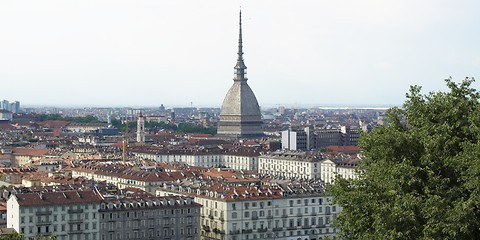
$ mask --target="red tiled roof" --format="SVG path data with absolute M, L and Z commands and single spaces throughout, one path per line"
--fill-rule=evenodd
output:
M 335 152 L 359 152 L 362 150 L 357 146 L 329 146 L 325 148 Z
M 64 127 L 66 126 L 71 122 L 59 120 L 47 120 L 42 122 L 41 122 L 38 124 L 48 127 Z
M 12 151 L 14 155 L 23 155 L 36 156 L 40 156 L 45 155 L 50 151 L 47 149 L 42 149 L 24 148 L 13 148 Z

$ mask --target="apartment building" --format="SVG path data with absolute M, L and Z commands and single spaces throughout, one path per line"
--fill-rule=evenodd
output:
M 15 231 L 23 233 L 26 238 L 42 235 L 54 235 L 60 240 L 100 240 L 135 239 L 161 239 L 196 240 L 200 239 L 200 204 L 194 202 L 192 197 L 154 197 L 148 194 L 131 196 L 121 195 L 111 195 L 87 188 L 78 190 L 61 190 L 23 193 L 12 193 L 7 202 L 7 227 L 15 229 Z
M 154 160 L 154 161 L 166 163 L 182 163 L 194 166 L 210 168 L 217 167 L 225 167 L 237 170 L 245 170 L 249 171 L 258 169 L 258 158 L 260 154 L 258 151 L 251 149 L 246 150 L 244 149 L 234 149 L 227 151 L 223 150 L 216 148 L 218 149 L 192 149 L 170 150 L 160 150 L 156 151 L 146 150 L 136 150 L 132 152 L 138 159 Z
M 141 239 L 161 240 L 165 239 L 192 240 L 196 240 L 200 239 L 200 211 L 201 205 L 193 201 L 193 198 L 187 197 L 151 197 L 147 198 L 128 198 L 118 199 L 116 198 L 106 199 L 101 203 L 99 211 L 100 223 L 100 231 L 99 235 L 101 240 Z
M 306 240 L 321 239 L 327 236 L 334 236 L 337 230 L 331 222 L 341 210 L 339 206 L 332 203 L 332 197 L 324 194 L 324 185 L 318 181 L 305 181 L 274 183 L 268 185 L 250 186 L 229 185 L 221 183 L 198 183 L 186 181 L 171 183 L 156 191 L 158 195 L 186 195 L 195 196 L 195 201 L 203 205 L 201 212 L 201 239 L 233 240 L 254 239 L 299 239 Z
M 258 168 L 258 172 L 264 174 L 269 175 L 273 177 L 292 178 L 307 179 L 316 179 L 320 178 L 320 165 L 321 155 L 306 152 L 290 151 L 278 151 L 275 152 L 259 156 L 258 161 L 259 166 Z
M 96 181 L 105 181 L 114 185 L 121 189 L 131 187 L 137 188 L 150 193 L 155 193 L 155 188 L 167 181 L 173 181 L 191 176 L 192 176 L 192 172 L 171 172 L 149 171 L 134 169 L 125 165 L 113 164 L 109 165 L 105 164 L 100 164 L 92 166 L 88 165 L 76 167 L 71 167 L 69 170 L 71 171 L 72 177 L 83 177 L 88 179 L 92 179 Z
M 333 183 L 336 177 L 339 176 L 346 179 L 353 179 L 357 178 L 357 170 L 360 159 L 336 159 L 333 158 L 329 159 L 325 159 L 320 162 L 321 168 L 321 178 L 324 182 L 328 184 Z
M 7 203 L 7 227 L 13 228 L 18 232 L 23 233 L 26 239 L 39 235 L 50 235 L 54 234 L 59 240 L 95 240 L 99 238 L 98 231 L 99 218 L 98 212 L 102 199 L 101 195 L 97 192 L 89 189 L 83 190 L 75 190 L 56 192 L 22 193 L 12 194 Z

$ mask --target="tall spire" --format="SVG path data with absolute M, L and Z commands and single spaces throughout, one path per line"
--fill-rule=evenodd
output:
M 237 55 L 238 54 L 236 66 L 234 67 L 235 71 L 234 81 L 245 81 L 247 80 L 246 75 L 246 70 L 247 68 L 244 63 L 243 56 L 243 51 L 242 32 L 242 24 L 241 11 L 240 9 L 239 16 L 239 32 L 238 51 Z

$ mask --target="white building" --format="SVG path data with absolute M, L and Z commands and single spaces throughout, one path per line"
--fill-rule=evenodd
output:
M 316 179 L 320 178 L 320 156 L 319 156 L 305 152 L 281 151 L 259 156 L 258 159 L 259 166 L 258 171 L 259 173 L 266 174 L 271 176 L 289 178 L 312 179 Z
M 201 233 L 202 239 L 236 240 L 245 239 L 288 239 L 315 240 L 336 235 L 337 229 L 332 225 L 332 221 L 341 210 L 339 206 L 332 203 L 331 196 L 324 195 L 322 186 L 318 184 L 296 184 L 252 186 L 230 186 L 217 184 L 200 186 L 184 185 L 180 183 L 172 183 L 157 191 L 157 195 L 167 196 L 172 195 L 188 195 L 195 196 L 195 201 L 203 205 L 201 212 Z
M 324 182 L 329 184 L 334 182 L 337 175 L 343 178 L 348 179 L 353 179 L 357 178 L 357 171 L 358 163 L 359 159 L 339 160 L 325 159 L 320 162 L 321 168 L 321 178 Z
M 4 120 L 11 121 L 12 121 L 13 117 L 13 113 L 7 110 L 0 109 L 0 120 L 6 121 Z
M 39 235 L 55 235 L 58 240 L 87 239 L 93 240 L 98 239 L 99 218 L 98 211 L 102 197 L 96 191 L 90 190 L 85 190 L 81 191 L 48 192 L 40 193 L 23 193 L 13 194 L 7 202 L 7 227 L 14 228 L 17 232 L 21 232 L 27 238 Z
M 132 153 L 139 159 L 153 160 L 158 162 L 169 163 L 183 163 L 194 166 L 210 168 L 215 167 L 225 167 L 237 170 L 245 170 L 249 171 L 258 169 L 258 162 L 259 152 L 255 151 L 239 150 L 225 151 L 204 149 L 202 150 L 195 149 L 193 150 L 163 150 L 155 152 L 148 151 L 133 151 Z

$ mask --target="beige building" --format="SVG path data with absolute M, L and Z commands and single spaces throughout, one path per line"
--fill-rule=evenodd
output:
M 306 240 L 321 239 L 327 236 L 334 236 L 338 230 L 332 225 L 332 221 L 341 210 L 339 206 L 332 203 L 331 196 L 324 195 L 324 187 L 321 183 L 303 182 L 292 182 L 284 184 L 275 184 L 256 186 L 237 186 L 222 184 L 210 184 L 206 183 L 197 185 L 187 182 L 166 184 L 163 188 L 157 190 L 157 195 L 165 196 L 172 195 L 184 195 L 195 196 L 195 201 L 203 206 L 201 212 L 201 239 L 237 240 L 250 239 L 297 239 Z

